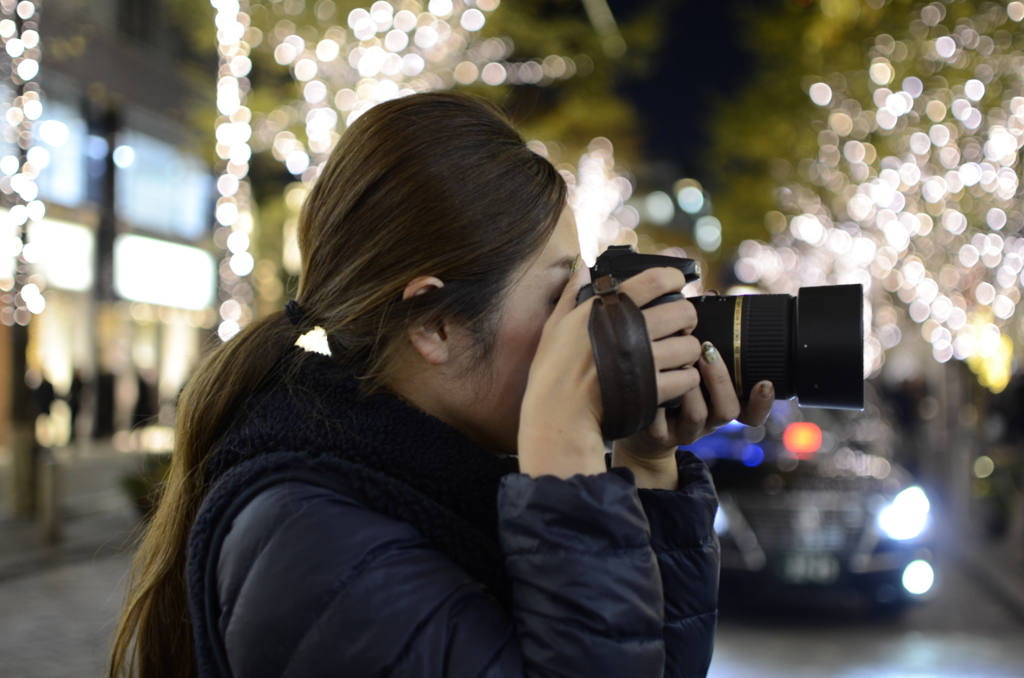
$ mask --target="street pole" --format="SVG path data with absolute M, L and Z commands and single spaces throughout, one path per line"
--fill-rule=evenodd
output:
M 98 206 L 99 216 L 96 232 L 95 267 L 93 302 L 93 340 L 95 373 L 92 381 L 94 412 L 92 435 L 96 438 L 106 438 L 114 434 L 115 382 L 105 354 L 116 339 L 112 330 L 116 294 L 114 288 L 114 243 L 116 235 L 116 167 L 113 160 L 120 124 L 117 102 L 109 92 L 98 92 L 85 104 L 91 135 L 104 139 L 106 143 L 106 156 L 90 161 L 97 164 L 98 174 L 90 182 L 90 199 Z
M 10 328 L 11 344 L 11 404 L 8 434 L 8 444 L 11 455 L 11 472 L 9 498 L 9 510 L 16 515 L 28 515 L 34 510 L 35 487 L 33 450 L 35 439 L 34 422 L 32 421 L 30 404 L 32 395 L 25 381 L 26 366 L 26 353 L 28 345 L 28 326 L 16 324 Z

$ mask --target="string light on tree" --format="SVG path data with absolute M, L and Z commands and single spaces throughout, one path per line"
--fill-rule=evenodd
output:
M 987 3 L 972 14 L 963 7 L 934 2 L 913 10 L 901 31 L 877 35 L 866 57 L 862 74 L 821 73 L 805 89 L 818 110 L 817 154 L 800 162 L 800 178 L 778 189 L 778 209 L 766 218 L 775 235 L 770 243 L 747 241 L 741 245 L 735 272 L 744 283 L 757 283 L 771 292 L 795 293 L 798 286 L 861 283 L 867 292 L 868 334 L 864 372 L 878 373 L 888 349 L 896 346 L 913 327 L 930 345 L 934 360 L 964 359 L 985 386 L 998 393 L 1009 381 L 1014 347 L 1021 347 L 1024 331 L 1017 309 L 1024 284 L 1024 218 L 1020 206 L 1020 149 L 1024 144 L 1024 55 L 1013 35 L 1020 34 L 1024 3 Z
M 216 153 L 223 162 L 216 184 L 219 195 L 214 213 L 218 226 L 216 241 L 223 244 L 224 254 L 219 266 L 220 292 L 220 323 L 216 332 L 225 342 L 253 319 L 253 289 L 248 278 L 256 263 L 249 250 L 254 226 L 253 204 L 248 176 L 252 150 L 249 143 L 252 134 L 250 109 L 245 106 L 250 87 L 247 77 L 251 69 L 250 46 L 246 39 L 250 24 L 248 3 L 243 0 L 210 0 L 216 11 L 215 21 L 220 62 L 217 85 Z
M 344 130 L 375 104 L 412 93 L 463 86 L 494 87 L 525 85 L 542 87 L 591 73 L 595 64 L 589 56 L 550 54 L 535 58 L 514 57 L 515 45 L 507 35 L 484 34 L 500 0 L 404 0 L 374 2 L 348 11 L 332 0 L 302 3 L 283 0 L 244 3 L 214 0 L 221 62 L 218 85 L 218 155 L 228 163 L 218 180 L 218 220 L 222 225 L 214 240 L 226 249 L 222 273 L 221 337 L 228 340 L 253 314 L 252 289 L 241 286 L 229 263 L 244 261 L 256 238 L 252 230 L 256 201 L 250 194 L 246 162 L 237 156 L 270 153 L 295 179 L 283 190 L 284 205 L 282 266 L 295 275 L 301 267 L 296 235 L 301 204 Z M 636 208 L 624 204 L 633 187 L 615 166 L 610 141 L 597 138 L 575 163 L 562 152 L 552 160 L 573 186 L 572 203 L 594 256 L 605 243 L 637 240 L 632 230 L 640 220 Z M 276 261 L 256 261 L 252 277 L 263 301 L 280 297 Z M 261 90 L 253 94 L 247 75 L 255 67 Z M 600 197 L 596 202 L 579 198 L 583 194 Z
M 0 43 L 4 48 L 0 56 L 0 72 L 3 76 L 3 121 L 0 125 L 5 149 L 0 160 L 0 192 L 8 212 L 5 216 L 3 256 L 9 256 L 13 264 L 10 277 L 0 273 L 0 287 L 3 303 L 0 313 L 0 321 L 7 325 L 28 325 L 33 314 L 42 313 L 46 304 L 43 293 L 46 284 L 41 275 L 30 275 L 30 266 L 39 259 L 33 245 L 24 241 L 28 223 L 45 217 L 45 206 L 38 198 L 37 177 L 50 160 L 45 148 L 33 145 L 33 126 L 43 113 L 42 91 L 36 81 L 41 57 L 39 26 L 41 7 L 38 1 L 0 0 Z
M 415 0 L 379 1 L 342 15 L 332 0 L 322 0 L 314 5 L 287 7 L 287 3 L 263 3 L 245 16 L 251 23 L 246 33 L 249 48 L 288 69 L 295 94 L 270 110 L 253 112 L 251 122 L 251 152 L 270 151 L 296 178 L 298 185 L 287 188 L 287 203 L 294 211 L 285 226 L 285 268 L 297 273 L 296 214 L 307 189 L 316 178 L 344 130 L 371 107 L 384 101 L 418 92 L 472 85 L 496 86 L 525 84 L 543 86 L 573 77 L 580 70 L 576 59 L 553 54 L 542 58 L 512 62 L 514 44 L 509 37 L 484 37 L 481 32 L 500 0 L 431 0 L 427 4 Z M 588 57 L 579 57 L 585 68 L 593 66 Z
M 613 144 L 608 138 L 600 137 L 591 141 L 586 151 L 579 159 L 573 173 L 571 165 L 561 167 L 560 171 L 570 190 L 569 204 L 577 224 L 583 261 L 589 266 L 593 265 L 601 251 L 611 244 L 637 244 L 637 238 L 634 230 L 640 221 L 640 215 L 634 207 L 625 204 L 633 192 L 632 183 L 616 168 Z M 548 157 L 547 148 L 539 142 L 530 142 L 533 149 Z

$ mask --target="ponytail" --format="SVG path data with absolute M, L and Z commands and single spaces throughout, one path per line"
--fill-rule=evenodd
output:
M 160 503 L 141 541 L 130 574 L 126 604 L 114 637 L 107 675 L 111 677 L 150 678 L 194 677 L 197 673 L 185 578 L 188 534 L 208 490 L 204 480 L 206 462 L 230 426 L 242 404 L 296 340 L 299 332 L 283 310 L 247 326 L 200 362 L 179 397 L 175 427 L 175 441 L 169 475 L 161 491 Z

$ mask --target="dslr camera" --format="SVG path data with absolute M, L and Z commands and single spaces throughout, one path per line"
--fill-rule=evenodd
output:
M 797 398 L 801 407 L 863 410 L 864 396 L 864 359 L 863 296 L 861 284 L 801 288 L 797 296 L 778 294 L 730 296 L 704 295 L 687 299 L 696 307 L 698 322 L 693 334 L 701 342 L 710 341 L 722 355 L 741 401 L 747 400 L 754 384 L 769 379 L 775 387 L 776 399 Z M 694 260 L 667 256 L 638 254 L 628 246 L 610 246 L 591 269 L 592 281 L 610 275 L 621 282 L 650 268 L 667 267 L 680 269 L 689 284 L 700 278 L 699 264 Z M 644 308 L 683 299 L 682 293 L 670 293 L 657 298 Z M 576 303 L 581 303 L 595 294 L 591 283 L 580 290 Z

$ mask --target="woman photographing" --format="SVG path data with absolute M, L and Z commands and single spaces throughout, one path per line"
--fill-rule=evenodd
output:
M 766 418 L 774 396 L 767 381 L 742 409 L 716 349 L 690 336 L 697 318 L 685 300 L 643 310 L 660 403 L 682 398 L 677 415 L 660 411 L 649 428 L 614 442 L 609 465 L 602 436 L 603 399 L 587 326 L 592 300 L 576 306 L 577 291 L 589 282 L 562 178 L 549 162 L 531 151 L 505 118 L 484 102 L 453 93 L 429 93 L 381 103 L 367 112 L 346 131 L 304 204 L 299 230 L 302 269 L 297 297 L 286 309 L 253 323 L 202 361 L 179 398 L 171 475 L 137 557 L 108 675 L 153 676 L 704 676 L 710 661 L 717 610 L 718 546 L 712 527 L 717 501 L 704 463 L 677 448 L 736 418 L 755 426 Z M 685 284 L 679 270 L 653 269 L 623 282 L 618 290 L 638 307 Z

